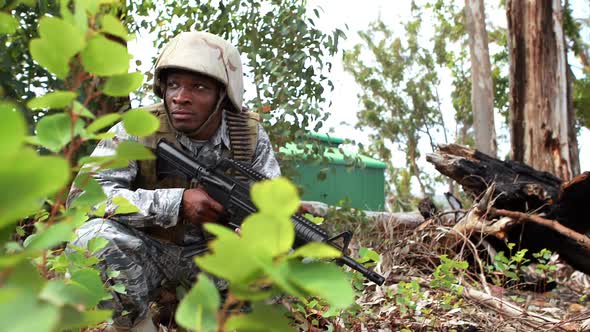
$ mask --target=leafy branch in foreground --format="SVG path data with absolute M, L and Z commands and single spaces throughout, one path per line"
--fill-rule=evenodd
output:
M 178 323 L 184 327 L 200 331 L 208 331 L 262 328 L 266 331 L 282 331 L 291 330 L 286 314 L 275 306 L 268 304 L 268 300 L 284 294 L 288 294 L 306 303 L 309 296 L 318 296 L 326 301 L 330 311 L 337 312 L 351 305 L 354 299 L 354 293 L 345 273 L 333 263 L 320 262 L 316 259 L 337 258 L 342 253 L 330 245 L 318 243 L 310 243 L 291 251 L 295 237 L 294 228 L 290 216 L 297 211 L 300 201 L 295 186 L 284 178 L 255 183 L 252 189 L 252 198 L 259 211 L 248 217 L 242 224 L 240 234 L 220 225 L 206 224 L 206 229 L 217 237 L 210 244 L 211 253 L 194 259 L 202 270 L 229 282 L 229 293 L 224 307 L 219 310 L 220 298 L 215 287 L 209 279 L 202 277 L 181 303 L 176 316 Z M 243 307 L 247 301 L 252 303 L 252 312 L 234 315 L 227 308 Z M 314 259 L 302 262 L 301 258 Z M 197 316 L 195 312 L 203 314 Z
M 99 132 L 121 119 L 129 132 L 135 135 L 147 135 L 157 129 L 153 116 L 144 111 L 122 114 L 110 114 L 99 118 L 87 108 L 91 102 L 102 95 L 113 96 L 125 95 L 137 88 L 143 80 L 141 73 L 128 73 L 130 56 L 125 47 L 111 39 L 115 36 L 127 38 L 126 28 L 109 12 L 117 6 L 107 4 L 114 1 L 74 1 L 72 8 L 65 0 L 60 7 L 61 17 L 47 16 L 40 18 L 38 24 L 39 37 L 30 41 L 29 50 L 33 59 L 50 73 L 48 79 L 60 81 L 65 90 L 48 91 L 43 96 L 30 100 L 27 106 L 43 118 L 36 123 L 35 136 L 27 136 L 27 125 L 24 115 L 14 101 L 0 100 L 0 128 L 5 135 L 2 140 L 0 174 L 0 232 L 0 315 L 7 324 L 3 327 L 8 331 L 55 331 L 93 326 L 110 318 L 112 311 L 96 309 L 98 302 L 112 297 L 108 290 L 124 292 L 122 285 L 106 286 L 95 266 L 99 259 L 92 256 L 107 243 L 102 239 L 93 239 L 85 249 L 71 246 L 64 250 L 62 244 L 75 237 L 75 230 L 88 219 L 87 214 L 94 206 L 103 203 L 106 197 L 99 185 L 92 178 L 93 171 L 125 164 L 130 160 L 154 158 L 150 152 L 138 144 L 123 144 L 114 156 L 95 159 L 83 158 L 77 161 L 77 151 L 84 142 L 100 140 L 110 135 Z M 76 185 L 86 191 L 66 208 L 65 199 L 72 176 L 87 161 L 93 162 L 84 169 L 85 174 Z M 11 47 L 14 41 L 9 36 L 19 30 L 18 19 L 8 19 L 9 27 L 3 26 L 0 32 L 6 36 L 3 47 Z M 24 236 L 23 228 L 31 228 L 34 232 L 24 240 L 12 241 L 16 224 L 17 235 Z M 5 17 L 13 11 L 14 7 L 2 7 L 0 16 Z M 107 277 L 114 277 L 117 272 L 112 270 Z

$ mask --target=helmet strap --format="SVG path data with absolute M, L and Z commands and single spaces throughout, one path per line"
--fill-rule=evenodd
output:
M 198 128 L 193 131 L 187 133 L 183 131 L 183 134 L 189 137 L 194 137 L 200 133 L 205 127 L 206 129 L 209 124 L 220 111 L 221 110 L 221 106 L 227 94 L 224 88 L 220 93 L 219 98 L 217 102 L 213 112 L 211 112 L 206 121 L 201 124 Z M 168 120 L 171 126 L 176 130 L 172 124 L 173 123 L 171 117 L 166 101 L 164 99 L 164 105 Z M 163 92 L 165 97 L 165 89 Z

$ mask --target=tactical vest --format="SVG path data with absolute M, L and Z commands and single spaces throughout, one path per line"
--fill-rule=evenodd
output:
M 256 113 L 244 110 L 239 113 L 229 112 L 225 112 L 225 118 L 228 126 L 230 139 L 230 158 L 249 165 L 253 162 L 255 150 L 258 139 L 258 124 L 260 120 L 259 115 Z M 167 177 L 158 179 L 156 172 L 156 160 L 143 160 L 138 162 L 138 172 L 135 180 L 133 184 L 133 189 L 141 188 L 150 190 L 172 188 L 189 188 L 194 187 L 196 183 L 188 181 L 184 178 Z M 160 139 L 165 139 L 173 144 L 180 149 L 183 149 L 177 140 L 175 131 L 170 124 L 163 103 L 159 103 L 143 108 L 153 113 L 160 121 L 160 126 L 154 135 L 139 138 L 139 142 L 145 146 L 155 151 L 157 143 Z M 184 226 L 180 220 L 178 225 L 170 228 L 154 227 L 144 230 L 148 233 L 160 239 L 180 244 L 184 233 Z

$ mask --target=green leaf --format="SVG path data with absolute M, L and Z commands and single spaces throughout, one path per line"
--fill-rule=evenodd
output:
M 40 291 L 43 288 L 46 281 L 41 277 L 40 273 L 34 265 L 29 261 L 24 261 L 12 267 L 10 274 L 8 274 L 8 278 L 4 281 L 3 287 L 12 288 L 21 288 L 36 292 Z
M 85 107 L 80 103 L 74 100 L 72 112 L 86 118 L 93 119 L 94 119 L 97 117 L 92 113 Z
M 343 309 L 354 303 L 354 292 L 344 273 L 339 267 L 332 263 L 312 262 L 306 264 L 292 260 L 290 263 L 290 273 L 289 278 L 294 283 L 311 294 L 318 296 L 327 301 L 330 306 L 336 309 Z
M 109 279 L 118 277 L 120 275 L 120 271 L 118 271 L 107 269 L 107 276 Z
M 154 154 L 147 148 L 143 145 L 137 142 L 133 141 L 122 141 L 118 146 L 116 150 L 116 154 L 117 158 L 128 160 L 151 160 L 155 159 Z
M 224 326 L 224 331 L 249 331 L 272 332 L 295 331 L 295 329 L 290 326 L 290 321 L 286 316 L 287 312 L 276 307 L 268 306 L 270 305 L 255 304 L 251 313 L 245 314 L 233 315 L 229 317 Z
M 66 307 L 62 309 L 62 317 L 60 323 L 60 328 L 65 330 L 69 330 L 80 329 L 86 327 L 93 327 L 101 323 L 110 319 L 113 313 L 112 310 L 88 310 L 80 312 L 70 307 Z
M 125 129 L 130 135 L 139 136 L 147 136 L 155 132 L 159 128 L 160 122 L 158 118 L 151 113 L 142 109 L 133 109 L 123 114 L 123 120 Z
M 100 76 L 108 76 L 127 73 L 129 68 L 129 62 L 131 58 L 125 46 L 112 41 L 101 35 L 97 35 L 88 42 L 88 44 L 81 53 L 82 63 L 85 69 L 91 73 Z
M 291 260 L 282 260 L 275 264 L 262 264 L 263 269 L 265 274 L 269 277 L 276 286 L 288 294 L 296 297 L 303 298 L 309 295 L 304 289 L 300 287 L 296 284 L 291 281 Z
M 288 252 L 292 246 L 295 237 L 294 226 L 290 219 L 284 216 L 277 217 L 260 213 L 256 213 L 247 217 L 241 226 L 242 240 L 258 250 L 255 251 L 262 251 L 264 256 L 274 257 Z
M 9 14 L 4 12 L 0 12 L 0 35 L 7 34 L 11 34 L 15 33 L 19 25 L 17 19 Z
M 67 304 L 74 305 L 85 303 L 88 299 L 88 293 L 86 289 L 75 284 L 68 284 L 63 280 L 49 280 L 39 295 L 39 297 L 42 299 L 57 306 L 63 306 Z
M 134 72 L 132 73 L 122 74 L 118 75 L 114 75 L 108 78 L 104 86 L 103 92 L 107 95 L 112 96 L 128 96 L 132 92 L 140 88 L 143 82 L 143 74 L 139 72 Z
M 72 123 L 71 118 L 68 114 L 62 113 L 44 116 L 37 124 L 36 131 L 37 129 L 37 135 L 41 144 L 48 149 L 54 152 L 58 152 L 76 136 L 82 134 L 84 131 L 84 123 L 82 120 L 78 119 L 74 128 L 72 128 Z
M 266 214 L 274 215 L 282 217 L 290 217 L 298 210 L 300 203 L 299 195 L 295 186 L 290 181 L 282 177 L 280 177 L 275 179 L 262 181 L 256 183 L 252 186 L 251 193 L 252 199 L 255 204 L 261 213 Z
M 187 295 L 181 301 L 175 315 L 176 320 L 179 325 L 187 329 L 204 332 L 209 331 L 217 331 L 217 321 L 216 316 L 220 303 L 220 297 L 214 283 L 203 274 L 200 274 L 197 282 Z
M 86 129 L 87 134 L 88 133 L 94 133 L 102 129 L 112 125 L 114 123 L 118 121 L 121 117 L 119 114 L 115 113 L 111 113 L 102 116 L 97 119 L 90 124 Z
M 0 102 L 0 131 L 2 134 L 2 138 L 0 141 L 0 159 L 4 160 L 3 157 L 15 154 L 21 148 L 26 136 L 26 123 L 23 116 L 12 103 Z
M 61 109 L 69 106 L 72 101 L 76 98 L 76 93 L 69 91 L 55 91 L 46 94 L 43 96 L 32 99 L 27 104 L 28 107 L 33 110 L 42 109 Z
M 360 263 L 365 263 L 371 261 L 375 262 L 379 262 L 381 259 L 380 255 L 375 251 L 364 247 L 359 248 L 359 254 L 360 258 L 356 260 Z
M 118 293 L 122 294 L 126 294 L 126 288 L 124 284 L 119 283 L 111 286 L 110 289 Z
M 312 214 L 307 213 L 303 215 L 305 216 L 304 217 L 315 224 L 320 225 L 324 222 L 324 218 L 322 217 L 312 215 Z
M 77 223 L 70 221 L 62 221 L 49 227 L 40 233 L 29 236 L 24 243 L 25 247 L 29 250 L 37 250 L 48 249 L 65 242 L 69 242 L 75 238 L 75 229 L 79 226 Z
M 26 148 L 19 153 L 8 158 L 3 158 L 3 162 L 0 165 L 0 188 L 6 188 L 0 191 L 0 229 L 8 224 L 37 210 L 43 202 L 45 198 L 61 189 L 66 185 L 70 175 L 69 164 L 65 159 L 51 156 L 46 156 L 40 157 L 33 150 Z
M 100 237 L 95 237 L 88 241 L 87 248 L 90 253 L 94 255 L 95 254 L 100 250 L 104 248 L 109 242 L 109 241 L 104 238 Z
M 107 197 L 103 190 L 101 185 L 88 173 L 79 173 L 79 174 L 74 183 L 75 187 L 84 191 L 81 195 L 75 198 L 70 204 L 70 208 L 83 207 L 89 208 L 98 204 L 106 200 Z M 87 183 L 82 183 L 85 181 Z
M 72 25 L 59 18 L 46 16 L 40 19 L 38 30 L 40 34 L 40 38 L 31 40 L 29 49 L 34 60 L 54 74 L 59 78 L 65 79 L 69 72 L 69 62 L 72 57 L 84 48 L 85 43 L 84 34 Z
M 139 209 L 134 205 L 126 198 L 122 196 L 116 196 L 112 198 L 112 204 L 116 205 L 117 207 L 115 210 L 114 214 L 129 214 L 139 212 Z
M 331 246 L 327 244 L 316 242 L 310 242 L 298 248 L 293 252 L 288 255 L 289 260 L 290 259 L 298 257 L 302 257 L 319 258 L 317 259 L 326 258 L 336 258 L 342 256 L 342 252 Z
M 126 28 L 121 21 L 120 21 L 115 17 L 111 15 L 106 15 L 102 17 L 101 24 L 102 32 L 110 34 L 116 36 L 120 37 L 125 40 L 128 41 L 132 39 L 132 35 L 130 37 Z
M 12 289 L 0 288 L 0 320 L 8 323 L 3 325 L 2 331 L 7 332 L 28 332 L 32 331 L 41 332 L 51 332 L 57 329 L 60 317 L 59 308 L 47 303 L 38 301 L 37 294 L 27 289 Z
M 240 238 L 237 233 L 225 227 L 214 224 L 205 224 L 205 229 L 209 232 L 216 236 L 216 239 L 212 240 L 209 245 L 212 252 L 195 258 L 196 264 L 203 270 L 227 280 L 231 283 L 244 283 L 261 274 L 261 270 L 258 260 L 252 255 L 249 247 L 242 244 Z M 273 259 L 269 255 L 268 260 Z M 230 260 L 233 264 L 227 264 Z
M 102 300 L 113 298 L 104 288 L 103 283 L 97 270 L 90 268 L 85 268 L 71 272 L 71 284 L 78 286 L 82 289 L 87 297 L 83 300 L 86 307 L 94 307 Z

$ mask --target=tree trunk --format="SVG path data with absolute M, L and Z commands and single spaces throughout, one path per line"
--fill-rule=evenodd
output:
M 489 56 L 487 31 L 486 30 L 484 5 L 483 0 L 465 0 L 465 9 L 466 25 L 469 36 L 470 51 L 471 57 L 471 76 L 472 86 L 471 103 L 473 111 L 476 149 L 488 155 L 495 156 L 497 148 L 496 136 L 494 123 L 493 100 L 493 82 L 491 74 L 491 66 Z
M 573 110 L 568 99 L 567 63 L 562 20 L 562 9 L 560 0 L 544 1 L 533 1 L 507 0 L 507 8 L 510 60 L 510 103 L 512 154 L 514 160 L 523 162 L 537 169 L 550 172 L 564 180 L 569 180 L 579 172 L 579 163 L 575 133 Z

